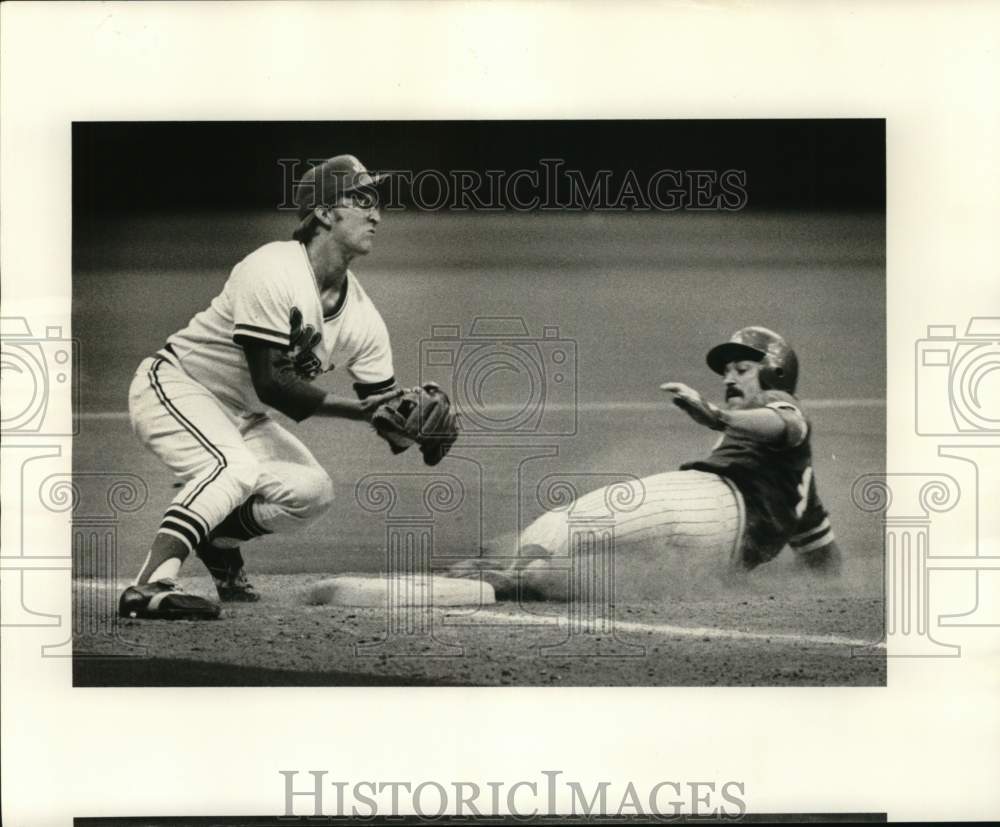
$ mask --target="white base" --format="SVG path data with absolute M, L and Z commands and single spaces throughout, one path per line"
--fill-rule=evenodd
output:
M 436 607 L 455 606 L 476 606 L 496 604 L 494 588 L 486 582 L 437 576 L 421 577 L 410 575 L 389 577 L 380 575 L 339 575 L 316 582 L 309 587 L 306 594 L 306 602 L 311 605 L 333 605 L 363 607 L 432 606 Z

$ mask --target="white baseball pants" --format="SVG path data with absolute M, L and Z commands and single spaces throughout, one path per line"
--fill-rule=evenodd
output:
M 484 556 L 455 565 L 451 573 L 461 577 L 482 575 L 499 590 L 510 591 L 518 580 L 535 595 L 554 600 L 612 601 L 614 592 L 627 599 L 661 593 L 670 580 L 692 583 L 694 570 L 722 573 L 739 563 L 746 529 L 746 513 L 742 495 L 732 483 L 716 474 L 687 470 L 661 473 L 637 481 L 614 483 L 566 502 L 565 506 L 546 512 L 522 531 L 515 548 L 502 543 L 486 550 Z
M 585 494 L 564 508 L 546 512 L 523 531 L 520 540 L 521 548 L 532 545 L 545 549 L 549 557 L 566 557 L 579 533 L 613 527 L 614 543 L 626 545 L 646 540 L 676 549 L 713 552 L 736 560 L 745 524 L 745 514 L 742 496 L 731 482 L 715 474 L 694 470 L 665 472 L 635 481 L 616 483 Z
M 133 430 L 139 440 L 186 483 L 165 514 L 158 531 L 177 537 L 192 550 L 232 511 L 245 503 L 241 516 L 267 533 L 297 529 L 324 513 L 333 501 L 333 485 L 328 475 L 301 441 L 265 415 L 238 416 L 203 386 L 161 356 L 144 360 L 135 374 L 129 393 L 129 411 Z

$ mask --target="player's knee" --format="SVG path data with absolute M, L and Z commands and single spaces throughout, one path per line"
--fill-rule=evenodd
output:
M 245 455 L 238 455 L 227 457 L 227 464 L 221 471 L 218 478 L 219 484 L 229 489 L 231 496 L 236 504 L 242 503 L 255 491 L 261 472 L 260 463 L 249 452 Z
M 287 504 L 290 512 L 296 517 L 306 520 L 315 519 L 327 511 L 332 505 L 334 498 L 334 487 L 331 479 L 327 473 L 317 470 L 301 470 L 291 482 Z
M 335 495 L 334 486 L 330 476 L 323 472 L 319 472 L 313 485 L 312 506 L 317 513 L 322 514 L 332 506 Z

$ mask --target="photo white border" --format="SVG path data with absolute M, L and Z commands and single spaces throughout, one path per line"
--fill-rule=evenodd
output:
M 1000 106 L 1000 5 L 985 3 L 684 2 L 599 4 L 387 2 L 369 3 L 25 3 L 0 6 L 0 133 L 3 312 L 70 327 L 70 123 L 75 120 L 232 120 L 886 117 L 888 126 L 888 471 L 943 471 L 934 443 L 913 434 L 913 347 L 930 323 L 963 326 L 968 317 L 1000 312 Z M 555 768 L 581 783 L 609 780 L 649 787 L 659 781 L 744 781 L 750 812 L 887 811 L 892 819 L 1000 817 L 1000 727 L 999 630 L 958 629 L 963 655 L 952 659 L 889 659 L 888 689 L 113 689 L 72 690 L 69 659 L 39 658 L 40 645 L 57 642 L 66 630 L 3 630 L 3 817 L 11 825 L 69 825 L 73 816 L 281 814 L 283 769 L 323 769 L 341 780 L 515 780 Z M 52 523 L 37 527 L 37 542 L 65 549 L 69 531 Z M 68 577 L 58 587 L 69 618 Z

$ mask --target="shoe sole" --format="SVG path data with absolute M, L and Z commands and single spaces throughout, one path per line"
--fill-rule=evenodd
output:
M 154 596 L 145 607 L 134 609 L 128 612 L 119 611 L 119 616 L 128 619 L 170 620 L 210 620 L 219 619 L 221 612 L 221 608 L 210 603 L 203 598 L 192 595 L 180 594 L 176 592 L 168 592 Z
M 175 611 L 135 612 L 120 615 L 123 619 L 134 620 L 183 620 L 202 621 L 219 619 L 221 613 L 221 609 L 214 612 L 207 612 L 203 610 L 191 611 L 179 610 Z

